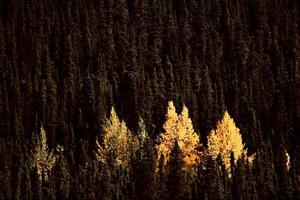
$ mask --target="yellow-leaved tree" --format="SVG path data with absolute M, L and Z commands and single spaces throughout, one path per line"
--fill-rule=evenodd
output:
M 194 164 L 198 161 L 199 157 L 197 148 L 199 147 L 199 138 L 198 134 L 194 131 L 191 119 L 190 120 L 188 110 L 186 106 L 183 106 L 182 112 L 178 120 L 179 121 L 178 126 L 179 126 L 178 133 L 178 144 L 180 148 L 183 153 L 183 159 L 186 164 L 186 165 L 190 166 Z
M 115 111 L 114 107 L 111 108 L 110 118 L 105 121 L 102 127 L 103 129 L 103 139 L 101 143 L 97 138 L 96 143 L 98 147 L 96 153 L 96 157 L 98 161 L 105 163 L 111 162 L 119 166 L 124 166 L 124 167 L 128 166 L 132 155 L 137 150 L 139 145 L 138 140 L 131 132 L 127 127 L 125 121 L 120 121 Z
M 178 131 L 178 115 L 177 115 L 175 107 L 172 101 L 168 103 L 168 106 L 166 116 L 166 120 L 164 124 L 163 123 L 163 128 L 165 131 L 159 135 L 158 140 L 159 145 L 157 143 L 156 148 L 158 155 L 158 161 L 163 154 L 166 163 L 169 158 L 169 156 L 176 140 Z
M 221 121 L 217 123 L 217 126 L 215 130 L 212 130 L 208 136 L 208 152 L 210 156 L 214 159 L 216 159 L 217 158 L 219 154 L 228 172 L 229 170 L 230 172 L 230 162 L 231 152 L 233 152 L 235 164 L 237 161 L 243 154 L 246 155 L 247 151 L 242 141 L 242 139 L 239 128 L 237 128 L 233 120 L 230 116 L 228 112 L 226 111 Z
M 159 144 L 156 145 L 156 149 L 158 154 L 158 160 L 163 155 L 166 163 L 169 159 L 170 153 L 174 147 L 176 140 L 183 155 L 183 159 L 185 163 L 186 167 L 190 167 L 194 165 L 198 161 L 199 157 L 197 150 L 197 148 L 200 144 L 199 143 L 199 137 L 195 131 L 194 131 L 191 119 L 189 117 L 187 106 L 183 106 L 182 113 L 178 116 L 174 105 L 172 101 L 169 101 L 166 116 L 166 120 L 163 126 L 164 132 L 159 135 L 158 140 Z
M 45 130 L 42 125 L 40 129 L 40 134 L 37 139 L 37 142 L 34 149 L 33 155 L 33 159 L 34 167 L 36 167 L 38 176 L 41 181 L 46 181 L 49 179 L 49 175 L 51 171 L 51 170 L 55 164 L 56 160 L 56 156 L 54 155 L 53 150 L 51 151 L 49 150 L 47 142 L 47 138 Z

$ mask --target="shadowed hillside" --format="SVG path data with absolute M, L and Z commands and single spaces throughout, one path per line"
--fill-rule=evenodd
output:
M 173 199 L 211 199 L 248 200 L 256 199 L 267 200 L 300 199 L 300 22 L 300 1 L 290 0 L 162 0 L 34 0 L 1 0 L 0 5 L 0 199 Z

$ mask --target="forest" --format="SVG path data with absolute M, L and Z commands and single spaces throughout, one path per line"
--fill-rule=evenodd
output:
M 64 0 L 0 0 L 0 199 L 7 200 L 74 200 L 186 200 L 300 200 L 300 1 L 293 0 Z

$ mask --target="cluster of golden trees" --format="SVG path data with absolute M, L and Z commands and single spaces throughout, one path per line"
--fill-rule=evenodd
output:
M 186 169 L 190 169 L 209 154 L 215 160 L 219 155 L 230 175 L 231 156 L 233 155 L 235 165 L 239 158 L 243 158 L 251 164 L 256 155 L 247 156 L 247 150 L 243 143 L 240 131 L 236 126 L 233 120 L 230 116 L 228 112 L 225 112 L 223 117 L 217 124 L 215 128 L 209 133 L 207 148 L 202 152 L 199 150 L 202 146 L 199 135 L 194 131 L 191 119 L 190 119 L 187 107 L 183 106 L 182 112 L 178 115 L 175 107 L 172 101 L 169 101 L 166 116 L 166 120 L 163 126 L 164 131 L 159 134 L 155 147 L 159 161 L 163 157 L 165 165 L 169 161 L 171 153 L 176 143 L 181 151 Z M 112 107 L 110 115 L 103 125 L 103 137 L 96 139 L 97 146 L 96 157 L 99 162 L 112 164 L 116 166 L 128 167 L 133 156 L 138 149 L 142 146 L 149 137 L 142 119 L 139 122 L 139 135 L 135 136 L 127 127 L 124 121 L 120 121 L 113 107 Z M 36 170 L 41 181 L 47 181 L 49 177 L 51 170 L 56 163 L 57 157 L 48 147 L 46 133 L 43 127 L 40 128 L 40 134 L 36 139 L 35 147 L 33 153 L 33 166 Z M 286 163 L 288 170 L 290 166 L 289 157 L 286 151 L 287 163 Z
M 191 119 L 190 119 L 187 107 L 183 106 L 182 112 L 178 115 L 175 107 L 172 101 L 169 101 L 166 116 L 166 120 L 163 126 L 164 131 L 158 136 L 155 147 L 158 156 L 158 160 L 163 156 L 165 163 L 167 163 L 170 157 L 170 154 L 176 142 L 181 150 L 186 168 L 190 168 L 200 161 L 201 157 L 208 155 L 215 159 L 220 155 L 223 162 L 228 170 L 230 169 L 230 157 L 233 152 L 235 163 L 242 155 L 246 156 L 247 152 L 243 143 L 241 135 L 233 120 L 226 111 L 222 120 L 217 124 L 216 129 L 211 131 L 208 137 L 208 147 L 205 153 L 198 151 L 201 146 L 199 134 L 194 131 Z M 106 162 L 111 161 L 117 165 L 127 166 L 129 164 L 131 157 L 139 147 L 141 143 L 141 138 L 146 137 L 145 127 L 139 138 L 134 135 L 126 126 L 125 122 L 119 120 L 114 108 L 112 108 L 110 118 L 106 120 L 103 126 L 103 135 L 102 140 L 97 139 L 96 143 L 98 147 L 96 154 L 97 159 L 101 162 L 108 163 Z M 254 158 L 253 157 L 249 157 L 248 161 Z

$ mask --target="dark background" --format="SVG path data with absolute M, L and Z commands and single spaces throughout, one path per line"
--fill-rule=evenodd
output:
M 71 171 L 76 174 L 77 166 L 92 158 L 95 146 L 95 136 L 101 137 L 101 125 L 113 105 L 120 117 L 125 120 L 129 128 L 136 134 L 138 120 L 140 116 L 144 119 L 151 138 L 155 139 L 162 129 L 168 101 L 173 100 L 179 112 L 184 103 L 189 109 L 195 130 L 200 134 L 202 143 L 206 144 L 206 136 L 227 109 L 239 128 L 249 152 L 256 152 L 267 144 L 273 158 L 278 157 L 276 151 L 281 147 L 287 150 L 293 159 L 297 158 L 300 138 L 300 16 L 300 1 L 286 0 L 108 0 L 78 0 L 74 1 L 58 0 L 1 0 L 0 8 L 0 131 L 2 170 L 1 183 L 6 192 L 0 189 L 3 194 L 16 190 L 16 185 L 21 185 L 21 178 L 12 176 L 26 160 L 26 152 L 29 152 L 32 134 L 38 134 L 41 124 L 46 128 L 50 149 L 59 143 L 65 147 L 65 152 Z M 295 172 L 293 176 L 295 180 L 300 174 Z M 87 158 L 81 157 L 83 150 Z

